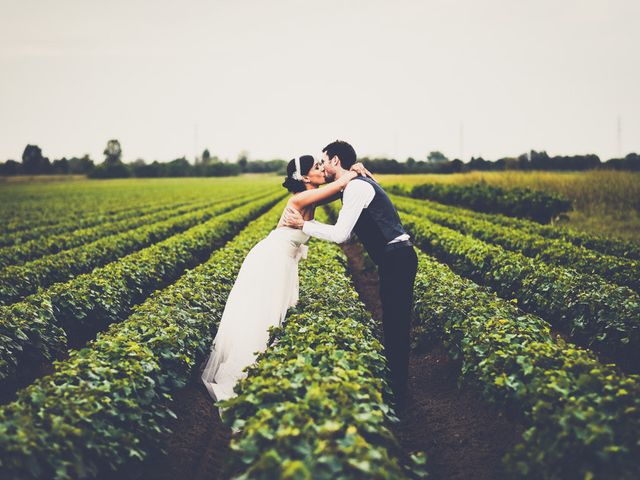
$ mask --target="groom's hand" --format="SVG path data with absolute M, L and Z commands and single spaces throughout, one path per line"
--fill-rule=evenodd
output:
M 302 229 L 304 222 L 303 218 L 299 211 L 292 207 L 288 206 L 285 211 L 284 221 L 284 225 L 291 228 Z

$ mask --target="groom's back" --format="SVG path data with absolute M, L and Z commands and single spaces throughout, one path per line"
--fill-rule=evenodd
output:
M 382 255 L 390 242 L 402 236 L 408 236 L 402 225 L 397 211 L 386 193 L 378 183 L 367 177 L 356 177 L 352 181 L 362 181 L 368 183 L 373 188 L 375 195 L 367 207 L 362 212 L 354 228 L 354 231 L 362 243 L 374 262 L 379 263 Z

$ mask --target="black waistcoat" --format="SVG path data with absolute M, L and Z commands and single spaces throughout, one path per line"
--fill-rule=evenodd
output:
M 383 256 L 385 247 L 389 242 L 397 237 L 406 233 L 402 226 L 398 213 L 385 191 L 374 181 L 367 177 L 362 177 L 358 176 L 351 181 L 364 181 L 370 184 L 375 190 L 375 196 L 369 204 L 367 208 L 363 209 L 354 228 L 354 232 L 362 243 L 371 258 L 376 264 L 380 264 Z

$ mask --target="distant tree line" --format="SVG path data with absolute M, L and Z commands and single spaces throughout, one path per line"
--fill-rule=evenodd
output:
M 77 157 L 56 159 L 52 163 L 48 158 L 43 156 L 40 148 L 35 145 L 27 145 L 22 156 L 22 162 L 18 162 L 14 160 L 8 160 L 4 163 L 0 163 L 0 175 L 26 175 L 49 174 L 88 174 L 96 167 L 87 154 L 80 158 Z
M 96 178 L 217 176 L 231 176 L 243 173 L 285 172 L 286 164 L 285 160 L 249 161 L 246 154 L 241 154 L 236 162 L 222 161 L 205 149 L 193 164 L 183 157 L 167 162 L 154 161 L 149 164 L 140 158 L 130 163 L 122 162 L 122 147 L 116 139 L 109 141 L 104 151 L 105 160 L 97 166 L 89 156 L 56 159 L 51 162 L 37 145 L 27 145 L 23 153 L 21 162 L 10 160 L 0 164 L 0 175 L 78 174 Z M 631 153 L 622 158 L 615 158 L 602 162 L 597 155 L 549 156 L 545 151 L 537 152 L 533 150 L 517 157 L 506 157 L 493 161 L 473 157 L 466 163 L 458 159 L 449 160 L 445 155 L 438 151 L 430 152 L 425 161 L 409 157 L 404 163 L 391 158 L 374 158 L 364 157 L 360 159 L 372 173 L 454 173 L 470 171 L 533 170 L 567 171 L 601 169 L 640 171 L 640 155 Z
M 195 164 L 190 163 L 185 157 L 178 158 L 168 162 L 155 161 L 148 163 L 142 159 L 138 159 L 131 163 L 122 162 L 122 149 L 118 140 L 114 139 L 108 142 L 104 152 L 105 158 L 103 162 L 97 165 L 88 156 L 57 159 L 52 162 L 48 158 L 43 156 L 42 151 L 37 145 L 27 145 L 22 156 L 22 162 L 10 160 L 0 164 L 0 175 L 6 176 L 15 175 L 74 174 L 87 175 L 92 178 L 160 177 L 217 176 L 232 176 L 244 173 L 285 172 L 287 163 L 283 160 L 257 161 L 249 161 L 246 154 L 241 154 L 237 162 L 222 161 L 217 157 L 211 155 L 208 149 L 204 150 L 201 157 L 197 158 Z
M 532 170 L 568 171 L 604 169 L 640 171 L 640 155 L 631 153 L 622 158 L 615 158 L 602 162 L 598 156 L 593 154 L 568 156 L 556 156 L 550 157 L 545 151 L 537 152 L 533 150 L 527 154 L 523 154 L 517 157 L 506 157 L 494 161 L 486 160 L 481 157 L 472 157 L 470 161 L 465 163 L 458 159 L 449 160 L 440 152 L 436 151 L 429 154 L 426 161 L 418 161 L 410 157 L 404 162 L 400 162 L 394 159 L 382 158 L 371 159 L 367 157 L 361 158 L 366 167 L 373 173 L 454 173 L 470 171 Z

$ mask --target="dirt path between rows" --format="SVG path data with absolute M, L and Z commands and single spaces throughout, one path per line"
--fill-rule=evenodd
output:
M 51 361 L 44 360 L 35 365 L 25 362 L 24 366 L 20 368 L 15 377 L 6 383 L 0 394 L 0 406 L 15 401 L 18 392 L 30 385 L 40 378 L 54 373 L 53 360 L 65 361 L 72 350 L 79 350 L 87 346 L 88 342 L 96 338 L 99 333 L 104 332 L 113 324 L 126 320 L 132 313 L 135 307 L 143 303 L 155 292 L 163 290 L 176 282 L 189 270 L 207 259 L 209 255 L 205 255 L 201 258 L 188 264 L 171 278 L 158 283 L 153 289 L 137 296 L 129 306 L 118 316 L 119 320 L 112 322 L 96 318 L 94 312 L 90 316 L 91 320 L 86 320 L 74 325 L 62 325 L 67 335 L 67 342 L 64 350 L 56 353 Z
M 439 345 L 426 353 L 412 353 L 410 358 L 409 378 L 413 401 L 401 422 L 395 429 L 395 433 L 406 452 L 424 451 L 427 455 L 427 468 L 430 480 L 447 479 L 497 479 L 506 478 L 501 461 L 505 453 L 520 440 L 523 430 L 521 426 L 509 420 L 504 413 L 482 400 L 479 393 L 467 387 L 459 388 L 456 383 L 461 367 L 449 358 L 443 346 Z M 378 277 L 375 268 L 365 263 L 362 247 L 359 243 L 343 244 L 357 292 L 376 321 L 381 322 L 381 305 L 379 300 Z
M 520 426 L 508 420 L 504 414 L 482 400 L 478 393 L 468 388 L 459 389 L 456 385 L 460 367 L 449 358 L 441 345 L 425 353 L 412 353 L 410 360 L 410 385 L 414 399 L 406 415 L 394 430 L 406 453 L 421 451 L 427 453 L 427 468 L 430 480 L 447 479 L 506 479 L 500 460 L 512 445 L 519 441 L 522 431 Z M 176 393 L 172 407 L 179 418 L 171 423 L 172 434 L 162 443 L 165 454 L 158 452 L 145 461 L 137 471 L 129 471 L 131 478 L 162 480 L 199 480 L 225 478 L 224 465 L 229 453 L 230 431 L 220 420 L 217 409 L 195 373 L 187 386 Z M 379 300 L 377 271 L 365 263 L 361 245 L 354 243 L 343 246 L 357 291 L 374 318 L 381 322 L 381 306 Z M 124 478 L 121 470 L 115 478 Z
M 186 387 L 175 393 L 172 409 L 178 418 L 173 420 L 170 426 L 172 433 L 163 443 L 162 447 L 166 453 L 158 452 L 154 454 L 144 462 L 139 471 L 131 472 L 130 478 L 161 480 L 206 480 L 224 478 L 223 469 L 230 452 L 229 445 L 232 431 L 221 422 L 217 409 L 205 388 L 199 381 L 199 373 L 190 380 Z M 120 471 L 114 478 L 122 479 L 124 472 Z

